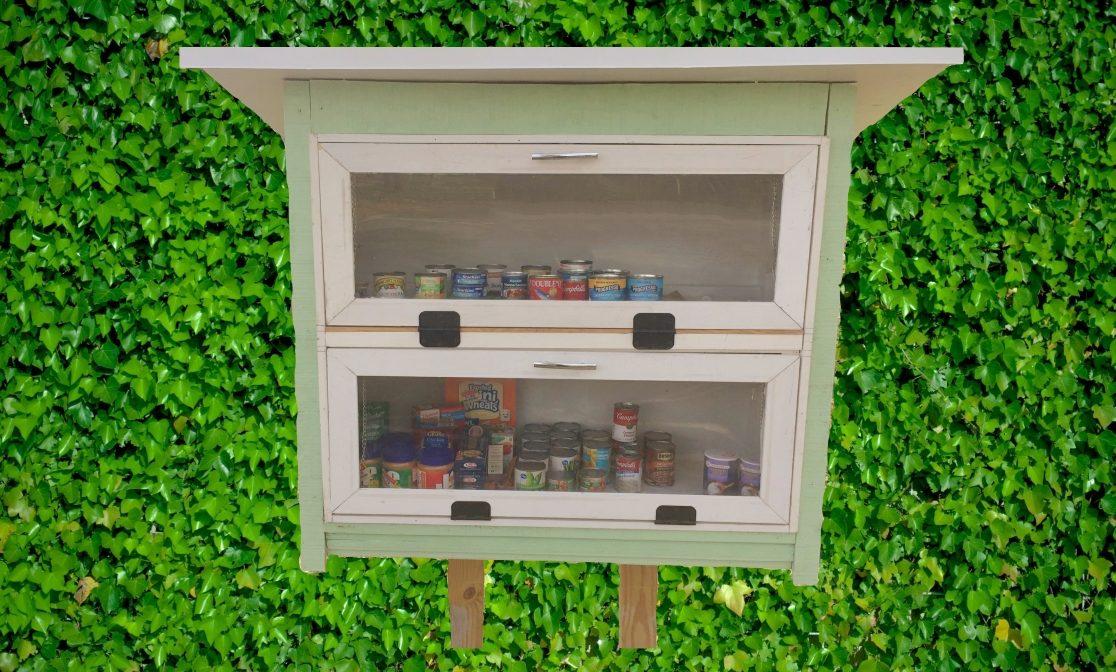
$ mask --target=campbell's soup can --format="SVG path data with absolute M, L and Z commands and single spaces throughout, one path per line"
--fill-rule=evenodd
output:
M 444 273 L 426 272 L 422 272 L 414 274 L 415 292 L 415 298 L 424 299 L 444 299 L 446 296 L 446 283 L 447 277 Z
M 504 271 L 501 277 L 501 294 L 502 298 L 512 300 L 523 300 L 528 298 L 528 277 L 526 273 L 517 271 Z
M 639 407 L 636 403 L 624 402 L 618 402 L 614 406 L 612 437 L 615 441 L 622 443 L 630 443 L 637 441 L 637 428 L 639 412 Z
M 563 300 L 577 300 L 581 301 L 588 300 L 588 274 L 575 272 L 560 271 L 560 275 L 563 295 Z
M 406 274 L 400 271 L 394 271 L 392 272 L 382 272 L 373 274 L 373 283 L 372 296 L 379 298 L 401 298 L 405 296 L 405 290 Z
M 547 265 L 523 265 L 520 270 L 525 273 L 529 277 L 537 275 L 549 275 L 553 272 L 551 266 Z
M 642 451 L 637 443 L 622 445 L 615 454 L 614 461 L 613 483 L 617 492 L 640 492 L 642 477 Z
M 626 300 L 627 276 L 616 273 L 607 273 L 602 272 L 590 274 L 587 281 L 587 290 L 589 301 L 621 301 Z
M 486 293 L 490 296 L 501 296 L 502 292 L 502 275 L 507 269 L 506 264 L 478 264 L 478 268 L 486 272 Z
M 529 298 L 532 300 L 562 300 L 562 286 L 560 276 L 554 275 L 529 275 L 528 282 Z
M 633 301 L 657 301 L 662 299 L 663 291 L 663 276 L 656 274 L 634 274 L 628 277 L 627 293 L 628 291 L 628 300 Z

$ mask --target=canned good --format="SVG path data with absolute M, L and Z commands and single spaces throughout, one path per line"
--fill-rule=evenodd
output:
M 442 299 L 446 298 L 446 281 L 447 277 L 444 273 L 421 272 L 414 275 L 415 291 L 415 298 L 424 299 Z
M 614 460 L 614 473 L 613 482 L 617 492 L 640 492 L 642 476 L 642 452 L 636 443 L 622 445 L 616 452 Z
M 637 438 L 637 429 L 639 410 L 638 404 L 627 402 L 618 402 L 614 406 L 612 438 L 618 442 L 625 443 L 635 442 Z
M 533 300 L 562 300 L 562 286 L 560 276 L 539 274 L 541 275 L 529 275 L 528 280 L 528 288 L 529 298 Z
M 570 449 L 576 451 L 580 450 L 581 446 L 580 440 L 575 437 L 573 438 L 552 438 L 549 443 L 551 451 L 558 449 Z
M 532 431 L 528 432 L 526 431 L 521 434 L 520 445 L 530 441 L 534 441 L 541 442 L 545 444 L 549 444 L 550 438 L 549 432 L 538 432 Z
M 583 443 L 586 441 L 595 440 L 609 440 L 611 436 L 609 431 L 601 429 L 585 429 L 580 432 L 580 437 Z
M 515 441 L 515 429 L 511 426 L 495 426 L 491 428 L 487 452 L 488 474 L 498 478 L 510 471 L 513 458 Z
M 604 492 L 606 485 L 606 476 L 605 472 L 599 469 L 592 469 L 588 468 L 579 470 L 578 475 L 578 490 L 582 492 Z
M 593 262 L 590 260 L 561 260 L 559 266 L 559 271 L 588 274 L 592 271 L 592 266 Z
M 576 474 L 572 471 L 556 471 L 552 470 L 546 473 L 546 489 L 549 491 L 560 491 L 565 492 L 575 490 Z
M 649 430 L 643 434 L 643 441 L 645 445 L 650 442 L 661 441 L 672 441 L 672 435 L 671 433 L 659 430 Z
M 737 485 L 738 456 L 730 451 L 716 450 L 705 451 L 705 466 L 703 483 L 704 493 L 711 495 L 721 495 L 732 494 Z
M 647 485 L 668 487 L 674 485 L 676 446 L 671 440 L 655 440 L 653 441 L 645 441 L 644 456 L 644 466 L 643 479 Z
M 525 438 L 521 444 L 521 450 L 542 450 L 549 451 L 551 446 L 549 438 L 546 438 L 542 440 L 529 439 Z
M 447 286 L 452 278 L 452 274 L 456 266 L 452 264 L 429 264 L 424 266 L 424 270 L 429 273 L 440 273 L 445 275 L 447 280 Z
M 563 300 L 588 300 L 588 273 L 560 271 L 559 275 L 561 282 Z
M 611 441 L 607 440 L 600 441 L 596 440 L 592 440 L 583 444 L 581 454 L 581 461 L 583 466 L 600 470 L 607 475 L 611 465 L 611 458 L 612 446 Z
M 605 274 L 617 274 L 626 277 L 630 276 L 629 271 L 622 269 L 598 269 L 600 270 L 590 272 L 594 274 L 600 273 Z
M 477 267 L 453 268 L 452 275 L 452 283 L 455 289 L 458 286 L 478 286 L 485 287 L 487 284 L 487 273 L 483 270 Z
M 550 451 L 549 458 L 550 471 L 561 471 L 572 472 L 576 471 L 578 464 L 578 449 L 564 447 L 562 448 L 555 448 Z
M 635 274 L 628 277 L 628 300 L 635 301 L 657 301 L 662 299 L 663 291 L 663 276 L 658 274 Z
M 749 461 L 741 458 L 739 462 L 739 472 L 740 494 L 746 496 L 758 496 L 760 490 L 762 465 L 758 462 Z
M 372 296 L 370 283 L 365 282 L 355 284 L 355 298 L 369 298 Z
M 547 275 L 551 274 L 551 266 L 547 265 L 523 265 L 520 270 L 530 277 L 537 275 Z
M 478 268 L 486 272 L 486 293 L 491 296 L 500 296 L 502 293 L 502 275 L 507 268 L 506 264 L 478 264 Z
M 550 453 L 549 449 L 544 451 L 540 450 L 521 450 L 518 457 L 520 461 L 529 462 L 549 462 Z
M 594 301 L 623 301 L 626 297 L 627 277 L 622 275 L 613 273 L 594 273 L 588 277 L 587 285 L 588 299 Z
M 542 490 L 546 484 L 547 463 L 539 461 L 518 461 L 514 471 L 515 489 L 520 490 Z
M 373 274 L 373 281 L 372 296 L 378 298 L 401 298 L 405 296 L 405 284 L 406 274 L 401 271 L 394 271 L 392 272 L 382 272 Z
M 380 439 L 382 462 L 382 486 L 388 488 L 413 488 L 414 473 L 416 466 L 416 451 L 413 438 L 409 434 L 403 433 L 387 433 Z
M 514 271 L 505 271 L 501 277 L 501 295 L 504 299 L 517 300 L 527 299 L 528 291 L 527 281 L 528 277 L 526 273 Z
M 523 426 L 523 433 L 528 433 L 537 432 L 547 434 L 551 431 L 552 427 L 551 425 L 543 423 L 529 423 Z
M 571 441 L 576 444 L 580 444 L 580 438 L 578 432 L 562 431 L 552 431 L 549 435 L 549 440 L 552 444 L 557 441 Z
M 457 299 L 483 299 L 485 295 L 485 285 L 460 285 L 454 284 L 451 294 L 452 298 Z
M 580 423 L 574 422 L 559 422 L 552 425 L 552 430 L 563 432 L 572 432 L 577 433 L 581 431 L 581 427 Z

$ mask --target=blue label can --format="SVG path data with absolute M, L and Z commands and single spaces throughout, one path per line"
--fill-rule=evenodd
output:
M 487 285 L 483 283 L 479 285 L 461 285 L 455 284 L 452 291 L 452 297 L 456 299 L 484 299 Z
M 626 299 L 627 291 L 627 277 L 618 273 L 594 273 L 588 277 L 588 299 L 594 301 L 622 301 Z
M 454 287 L 459 285 L 468 286 L 480 286 L 484 287 L 487 283 L 487 271 L 476 267 L 469 267 L 465 268 L 454 268 L 452 278 Z
M 634 301 L 657 301 L 662 299 L 663 291 L 663 276 L 656 274 L 637 274 L 630 276 L 628 283 L 628 299 Z

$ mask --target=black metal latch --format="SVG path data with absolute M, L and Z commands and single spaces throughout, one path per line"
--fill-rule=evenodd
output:
M 424 311 L 419 313 L 419 320 L 418 329 L 420 345 L 424 347 L 452 348 L 460 346 L 460 314 L 454 311 Z
M 656 512 L 655 524 L 660 525 L 696 525 L 696 509 L 691 506 L 674 506 L 665 505 L 657 507 Z
M 491 507 L 488 502 L 480 501 L 454 501 L 451 505 L 451 520 L 480 521 L 491 521 Z
M 633 348 L 643 350 L 668 350 L 674 347 L 676 327 L 675 316 L 669 313 L 639 313 L 634 315 L 633 324 Z

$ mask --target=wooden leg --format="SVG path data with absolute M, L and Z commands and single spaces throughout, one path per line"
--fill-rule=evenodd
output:
M 448 596 L 451 625 L 451 647 L 456 648 L 479 648 L 483 641 L 484 597 L 484 560 L 456 560 L 450 559 L 448 563 Z
M 657 566 L 641 565 L 620 565 L 619 599 L 620 603 L 620 640 L 619 644 L 621 648 L 655 648 L 657 644 L 657 626 L 656 617 L 658 578 Z

